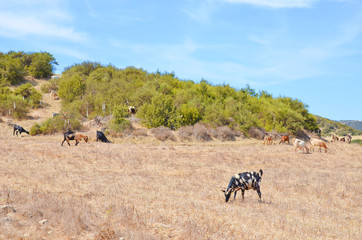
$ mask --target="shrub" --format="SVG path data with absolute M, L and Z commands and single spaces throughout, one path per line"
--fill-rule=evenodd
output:
M 146 137 L 148 136 L 147 131 L 146 129 L 136 129 L 132 130 L 132 135 L 136 137 Z
M 0 85 L 7 85 L 9 84 L 13 85 L 18 84 L 24 80 L 24 76 L 26 75 L 26 71 L 25 71 L 20 59 L 18 58 L 14 58 L 7 56 L 3 56 L 0 60 Z
M 190 141 L 194 135 L 194 127 L 192 126 L 182 126 L 184 127 L 180 127 L 177 131 L 178 136 L 182 141 L 186 140 Z
M 29 83 L 25 83 L 27 84 L 22 84 L 21 86 L 17 87 L 13 94 L 18 95 L 23 97 L 23 98 L 30 106 L 31 107 L 35 108 L 40 106 L 40 102 L 42 98 L 42 95 Z
M 174 122 L 174 116 L 175 108 L 173 105 L 173 99 L 170 95 L 158 94 L 152 98 L 151 103 L 147 103 L 142 106 L 139 111 L 138 115 L 140 115 L 143 120 L 143 122 L 148 128 L 154 127 L 158 127 L 162 126 L 171 127 Z
M 120 132 L 126 130 L 126 129 L 131 127 L 130 121 L 125 118 L 128 116 L 128 110 L 127 106 L 123 105 L 119 105 L 115 107 L 113 111 L 113 117 L 110 126 L 112 130 L 116 132 Z
M 354 143 L 362 145 L 362 139 L 355 139 L 350 142 L 353 143 Z
M 193 125 L 197 123 L 197 122 L 201 120 L 201 115 L 197 107 L 193 106 L 189 106 L 185 104 L 184 104 L 180 106 L 180 107 L 177 111 L 176 126 L 182 126 Z
M 29 72 L 29 74 L 37 78 L 49 78 L 53 75 L 54 65 L 55 65 L 59 64 L 55 61 L 55 59 L 50 53 L 44 52 L 40 52 L 42 53 L 35 53 L 31 54 L 31 63 L 29 67 L 27 68 Z
M 10 115 L 16 119 L 22 119 L 26 118 L 28 113 L 29 113 L 29 107 L 27 103 L 21 98 L 23 97 L 12 95 L 7 95 L 5 101 L 0 101 L 0 109 L 3 115 L 6 115 L 10 113 Z
M 54 118 L 50 118 L 46 120 L 39 124 L 37 123 L 32 126 L 30 130 L 30 134 L 32 135 L 43 134 L 51 134 L 59 132 L 64 132 L 68 130 L 81 130 L 83 127 L 80 121 L 74 118 L 75 119 L 66 119 L 61 116 L 55 116 Z M 68 122 L 69 120 L 69 124 L 68 126 Z
M 205 141 L 209 141 L 213 139 L 211 137 L 208 130 L 203 124 L 197 123 L 193 128 L 195 138 L 198 140 Z
M 175 136 L 170 129 L 163 126 L 160 127 L 156 128 L 155 128 L 151 130 L 152 133 L 158 140 L 163 141 L 169 140 L 174 141 L 176 141 L 176 137 Z
M 53 89 L 53 91 L 57 91 L 58 89 L 58 87 L 59 79 L 52 79 L 46 82 L 41 85 L 41 89 L 40 87 L 42 93 L 50 93 Z
M 227 126 L 223 126 L 215 129 L 214 134 L 213 136 L 218 139 L 224 141 L 235 141 L 235 138 L 237 134 L 232 130 L 228 127 Z
M 59 97 L 60 97 L 68 102 L 71 102 L 77 99 L 80 99 L 83 94 L 84 94 L 86 86 L 85 85 L 82 81 L 82 77 L 79 75 L 75 75 L 68 78 L 63 77 L 59 82 L 59 88 L 58 93 Z
M 251 126 L 248 132 L 249 136 L 249 137 L 254 138 L 261 140 L 263 139 L 265 134 L 265 130 L 264 129 L 260 127 L 256 127 L 252 126 L 252 128 Z
M 37 135 L 42 133 L 41 130 L 41 128 L 39 124 L 37 123 L 35 124 L 31 127 L 29 132 L 31 136 Z

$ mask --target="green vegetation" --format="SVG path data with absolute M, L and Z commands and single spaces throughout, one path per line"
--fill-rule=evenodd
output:
M 29 131 L 30 135 L 45 134 L 52 134 L 58 132 L 65 132 L 66 130 L 78 130 L 82 128 L 81 122 L 77 119 L 71 118 L 72 119 L 67 119 L 62 116 L 57 115 L 53 118 L 49 118 L 40 124 L 37 123 L 33 125 Z M 68 122 L 69 122 L 73 123 L 71 124 L 72 128 L 68 129 Z
M 334 121 L 318 116 L 316 116 L 318 125 L 322 131 L 322 135 L 327 136 L 325 135 L 330 135 L 331 133 L 335 133 L 338 135 L 343 136 L 349 133 L 352 133 L 352 135 L 362 135 L 362 131 L 357 130 L 339 122 Z
M 53 75 L 54 65 L 58 65 L 55 59 L 51 54 L 46 52 L 36 53 L 29 53 L 9 51 L 8 53 L 4 53 L 0 52 L 0 86 L 15 85 L 21 83 L 24 79 L 24 77 L 28 75 L 32 76 L 36 78 L 49 78 Z
M 343 121 L 339 121 L 342 123 L 357 130 L 362 131 L 362 121 L 354 120 L 341 120 Z
M 350 142 L 353 143 L 354 143 L 362 145 L 362 139 L 355 139 Z
M 10 115 L 16 119 L 26 118 L 30 108 L 35 108 L 40 107 L 40 103 L 42 96 L 31 84 L 27 83 L 19 86 L 13 91 L 7 87 L 0 87 L 0 112 L 3 116 Z
M 274 97 L 265 91 L 257 93 L 249 87 L 238 90 L 227 85 L 219 85 L 213 86 L 204 79 L 199 83 L 177 79 L 173 73 L 148 73 L 142 69 L 131 67 L 120 69 L 110 65 L 106 66 L 97 63 L 86 62 L 68 67 L 63 73 L 58 85 L 58 93 L 62 101 L 63 111 L 78 113 L 79 117 L 89 117 L 113 115 L 112 128 L 116 130 L 124 129 L 129 124 L 125 119 L 127 106 L 131 105 L 136 107 L 137 111 L 136 116 L 141 119 L 142 123 L 149 128 L 156 128 L 162 126 L 174 128 L 202 123 L 207 124 L 213 127 L 227 126 L 233 129 L 245 132 L 252 126 L 264 127 L 267 131 L 275 130 L 279 132 L 295 133 L 302 128 L 315 132 L 318 128 L 316 118 L 308 112 L 307 106 L 298 100 L 286 97 Z
M 278 132 L 294 134 L 303 129 L 315 132 L 322 128 L 322 134 L 327 135 L 333 132 L 342 135 L 347 133 L 358 134 L 362 133 L 345 125 L 310 114 L 307 109 L 309 107 L 299 100 L 286 97 L 274 97 L 266 91 L 257 92 L 248 85 L 244 88 L 236 89 L 226 84 L 222 85 L 213 85 L 203 79 L 198 83 L 188 80 L 180 80 L 172 73 L 149 73 L 141 69 L 130 67 L 120 69 L 110 65 L 106 66 L 93 62 L 84 62 L 67 67 L 64 71 L 60 79 L 51 79 L 41 87 L 43 94 L 55 89 L 62 101 L 62 109 L 65 114 L 62 118 L 56 117 L 34 126 L 31 132 L 35 134 L 42 133 L 51 133 L 65 130 L 64 122 L 70 121 L 73 129 L 81 128 L 82 119 L 87 118 L 91 119 L 97 116 L 113 116 L 109 126 L 115 132 L 122 131 L 130 127 L 130 123 L 127 119 L 128 115 L 128 106 L 135 106 L 137 111 L 136 115 L 144 126 L 151 128 L 165 127 L 175 129 L 187 126 L 193 126 L 199 123 L 215 128 L 228 127 L 232 130 L 244 132 L 248 136 L 248 131 L 252 126 L 270 131 L 274 130 Z M 53 74 L 54 67 L 57 63 L 52 55 L 46 52 L 34 53 L 28 53 L 11 51 L 7 53 L 0 53 L 0 114 L 5 115 L 11 115 L 18 119 L 26 117 L 30 108 L 40 107 L 41 95 L 30 83 L 20 85 L 13 90 L 6 86 L 20 84 L 28 74 L 36 78 L 50 78 Z

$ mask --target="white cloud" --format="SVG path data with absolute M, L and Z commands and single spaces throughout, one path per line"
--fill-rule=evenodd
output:
M 23 36 L 32 35 L 50 37 L 55 37 L 60 38 L 66 40 L 79 42 L 85 40 L 86 36 L 84 34 L 78 33 L 71 27 L 65 27 L 52 22 L 45 19 L 38 18 L 30 15 L 28 16 L 12 14 L 13 13 L 0 12 L 0 35 L 7 37 L 19 37 Z
M 313 3 L 317 1 L 318 0 L 223 0 L 223 1 L 231 3 L 239 3 L 250 4 L 260 6 L 276 8 L 302 8 L 311 7 Z
M 86 34 L 78 32 L 72 27 L 69 26 L 72 24 L 73 17 L 64 9 L 62 1 L 31 0 L 9 1 L 6 0 L 2 2 L 2 6 L 0 10 L 0 36 L 10 38 L 24 37 L 29 36 L 52 37 L 67 41 L 78 42 L 86 40 Z

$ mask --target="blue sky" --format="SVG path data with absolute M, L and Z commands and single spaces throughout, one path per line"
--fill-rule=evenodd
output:
M 0 52 L 16 51 L 35 52 L 46 51 L 52 54 L 59 64 L 56 68 L 56 73 L 61 73 L 65 67 L 85 61 L 95 61 L 106 65 L 111 64 L 119 68 L 134 66 L 150 72 L 174 72 L 179 79 L 198 82 L 203 78 L 213 84 L 228 84 L 237 89 L 243 88 L 248 84 L 257 91 L 266 90 L 275 97 L 286 96 L 298 99 L 308 105 L 311 113 L 334 120 L 362 120 L 362 1 L 356 0 L 179 0 L 172 1 L 160 0 L 76 0 L 0 0 Z

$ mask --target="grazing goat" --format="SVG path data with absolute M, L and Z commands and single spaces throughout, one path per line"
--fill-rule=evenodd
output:
M 53 99 L 54 100 L 60 99 L 59 98 L 57 94 L 56 91 L 52 90 L 51 89 L 50 95 Z
M 340 140 L 341 142 L 345 142 L 346 141 L 345 137 L 341 137 Z
M 295 151 L 298 149 L 305 149 L 308 154 L 309 152 L 309 151 L 307 147 L 305 142 L 304 141 L 299 139 L 295 139 L 294 143 L 295 147 Z
M 64 133 L 64 140 L 62 142 L 61 146 L 63 146 L 63 144 L 66 140 L 68 144 L 70 147 L 70 145 L 69 141 L 71 140 L 75 140 L 76 142 L 75 146 L 76 145 L 78 145 L 78 144 L 82 138 L 86 142 L 88 142 L 88 137 L 80 133 L 72 132 L 73 131 L 69 131 Z
M 13 136 L 14 136 L 16 132 L 16 135 L 22 137 L 21 134 L 23 132 L 27 133 L 28 134 L 30 133 L 27 131 L 22 127 L 18 125 L 14 124 L 13 132 Z
M 334 133 L 332 133 L 331 138 L 332 138 L 331 141 L 332 142 L 338 141 L 339 140 L 338 136 Z
M 279 144 L 283 142 L 283 143 L 288 142 L 288 144 L 290 144 L 289 137 L 290 136 L 285 135 L 283 136 L 282 136 L 280 141 Z
M 310 140 L 311 144 L 310 151 L 312 151 L 312 148 L 314 153 L 314 146 L 319 147 L 319 151 L 321 152 L 321 149 L 322 147 L 325 148 L 325 152 L 327 152 L 327 148 L 328 149 L 324 141 L 323 141 L 319 139 L 311 138 Z
M 346 136 L 346 138 L 349 144 L 351 143 L 352 138 L 352 134 L 350 133 L 349 132 Z
M 99 139 L 101 142 L 111 143 L 110 142 L 106 137 L 102 131 L 98 131 L 97 129 L 96 135 L 96 139 L 97 143 Z
M 261 183 L 261 177 L 263 174 L 263 170 L 262 172 L 261 168 L 259 172 L 245 172 L 237 174 L 236 174 L 231 178 L 228 186 L 226 190 L 222 190 L 224 193 L 225 197 L 225 201 L 228 202 L 231 195 L 234 191 L 234 200 L 235 200 L 237 192 L 237 191 L 241 190 L 242 192 L 242 197 L 244 200 L 244 196 L 245 190 L 249 190 L 251 189 L 256 190 L 259 196 L 259 202 L 261 199 L 260 185 Z
M 133 106 L 129 106 L 128 111 L 130 114 L 135 114 L 136 112 L 136 108 Z
M 52 118 L 54 118 L 54 117 L 59 115 L 59 113 L 52 112 Z
M 270 134 L 266 133 L 264 139 L 264 144 L 263 142 L 264 146 L 266 142 L 267 146 L 268 144 L 272 145 L 273 139 L 272 141 L 272 136 Z

